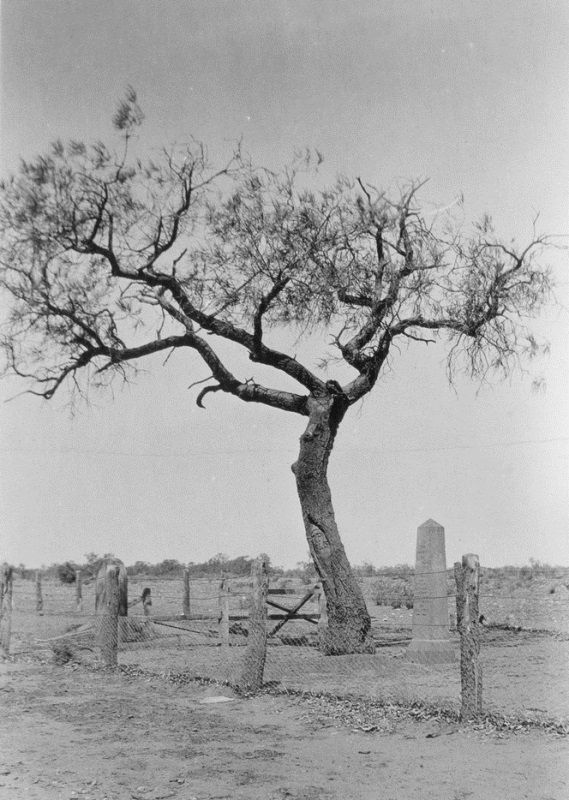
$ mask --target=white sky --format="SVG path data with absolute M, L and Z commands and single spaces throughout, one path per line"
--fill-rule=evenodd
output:
M 533 217 L 539 211 L 542 232 L 568 234 L 569 117 L 569 8 L 566 2 L 476 2 L 273 0 L 2 0 L 2 174 L 15 170 L 19 156 L 31 157 L 57 138 L 109 139 L 110 118 L 128 83 L 136 88 L 146 116 L 143 142 L 155 146 L 196 136 L 207 143 L 212 155 L 226 156 L 239 136 L 256 161 L 276 167 L 306 144 L 324 152 L 327 175 L 341 171 L 385 187 L 407 178 L 430 177 L 424 196 L 432 205 L 450 203 L 462 191 L 468 220 L 488 209 L 504 237 L 531 238 Z M 100 396 L 71 419 L 62 394 L 49 403 L 25 396 L 0 406 L 0 559 L 35 566 L 110 550 L 123 559 L 201 561 L 221 551 L 231 556 L 268 552 L 274 563 L 290 567 L 308 555 L 291 467 L 305 420 L 218 394 L 208 397 L 207 411 L 197 410 L 189 383 L 208 374 L 195 359 L 179 356 L 163 368 L 159 359 L 145 364 L 148 372 L 113 398 Z M 453 392 L 445 380 L 443 349 L 412 348 L 399 355 L 372 395 L 346 417 L 332 456 L 330 476 L 338 520 L 350 561 L 381 565 L 414 560 L 416 527 L 431 516 L 445 526 L 449 564 L 466 552 L 477 552 L 484 564 L 525 563 L 530 557 L 569 565 L 568 506 L 569 377 L 567 257 L 558 251 L 550 259 L 557 277 L 559 306 L 548 309 L 535 328 L 552 342 L 551 357 L 528 365 L 529 374 L 484 389 L 461 380 Z M 310 344 L 298 352 L 314 368 L 320 350 Z M 14 396 L 19 388 L 11 382 L 0 385 L 0 400 Z M 546 379 L 546 392 L 534 393 L 531 384 L 536 376 Z

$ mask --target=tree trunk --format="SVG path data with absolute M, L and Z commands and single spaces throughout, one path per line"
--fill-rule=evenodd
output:
M 336 655 L 363 652 L 373 652 L 373 642 L 369 634 L 371 622 L 361 589 L 354 576 L 341 541 L 335 519 L 327 473 L 328 462 L 338 426 L 347 409 L 347 404 L 342 395 L 331 394 L 323 397 L 312 397 L 308 398 L 309 424 L 300 439 L 300 451 L 298 460 L 293 466 L 310 552 L 325 592 L 328 614 L 328 627 L 320 633 L 320 646 L 324 653 Z

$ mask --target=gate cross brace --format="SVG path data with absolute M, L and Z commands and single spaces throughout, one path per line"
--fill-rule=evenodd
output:
M 272 636 L 290 620 L 295 618 L 295 614 L 303 607 L 314 594 L 314 588 L 304 595 L 300 601 L 292 608 L 286 607 L 278 603 L 268 599 L 266 601 L 267 604 L 285 612 L 286 616 L 270 631 L 268 635 Z M 314 620 L 310 620 L 316 624 L 317 624 Z

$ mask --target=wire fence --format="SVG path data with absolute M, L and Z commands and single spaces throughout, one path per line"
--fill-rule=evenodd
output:
M 449 655 L 439 662 L 410 658 L 410 645 L 415 634 L 413 576 L 376 575 L 359 579 L 371 618 L 370 647 L 367 652 L 328 656 L 321 647 L 323 622 L 323 595 L 316 586 L 296 579 L 272 579 L 261 608 L 255 608 L 255 577 L 189 580 L 187 575 L 170 581 L 131 576 L 128 583 L 128 614 L 117 618 L 96 607 L 96 581 L 82 581 L 79 596 L 76 587 L 45 580 L 41 583 L 14 577 L 9 615 L 5 598 L 0 628 L 0 640 L 6 645 L 6 630 L 9 625 L 9 653 L 16 657 L 28 655 L 58 661 L 106 662 L 115 635 L 117 664 L 138 667 L 187 680 L 205 679 L 247 688 L 247 676 L 260 669 L 263 684 L 294 692 L 323 692 L 342 697 L 364 697 L 395 705 L 427 704 L 456 712 L 464 708 L 465 675 L 461 667 L 461 645 L 470 649 L 468 658 L 479 670 L 467 679 L 479 682 L 484 712 L 569 722 L 569 575 L 529 581 L 520 572 L 499 577 L 482 568 L 475 616 L 467 630 L 475 637 L 468 643 L 457 614 L 457 583 L 452 570 L 446 570 L 446 594 L 422 596 L 422 602 L 443 601 L 449 621 L 421 622 L 437 628 L 433 639 L 444 638 Z M 253 638 L 262 639 L 263 655 L 251 662 Z

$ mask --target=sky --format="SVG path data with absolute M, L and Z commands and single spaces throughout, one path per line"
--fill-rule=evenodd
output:
M 430 179 L 422 193 L 428 208 L 444 207 L 463 194 L 465 221 L 490 211 L 503 238 L 529 241 L 536 214 L 540 231 L 568 239 L 569 111 L 569 8 L 566 2 L 515 2 L 401 0 L 277 0 L 1 0 L 1 174 L 17 170 L 18 160 L 44 151 L 53 139 L 108 140 L 112 135 L 111 117 L 128 84 L 136 89 L 146 117 L 140 143 L 149 149 L 195 137 L 207 143 L 211 157 L 225 159 L 238 138 L 257 163 L 278 168 L 299 148 L 314 146 L 324 154 L 324 176 L 345 173 L 386 188 L 412 178 Z M 65 393 L 48 402 L 18 394 L 22 387 L 10 379 L 0 383 L 0 559 L 33 567 L 110 551 L 124 560 L 200 562 L 220 552 L 231 556 L 268 553 L 275 564 L 290 568 L 309 554 L 290 465 L 296 458 L 303 418 L 219 394 L 209 395 L 206 410 L 197 409 L 189 384 L 208 374 L 192 358 L 147 361 L 136 383 L 96 397 L 70 414 Z M 569 305 L 566 251 L 558 249 L 547 257 L 557 281 L 556 298 L 533 327 L 552 344 L 549 356 L 527 364 L 527 373 L 482 386 L 461 378 L 449 388 L 442 347 L 413 347 L 399 353 L 370 396 L 349 412 L 338 435 L 329 467 L 338 525 L 351 563 L 383 565 L 414 562 L 417 527 L 431 517 L 445 527 L 448 564 L 473 551 L 485 565 L 524 564 L 531 558 L 569 566 L 568 506 L 569 468 Z M 321 353 L 315 340 L 300 346 L 285 335 L 282 341 L 314 368 Z

